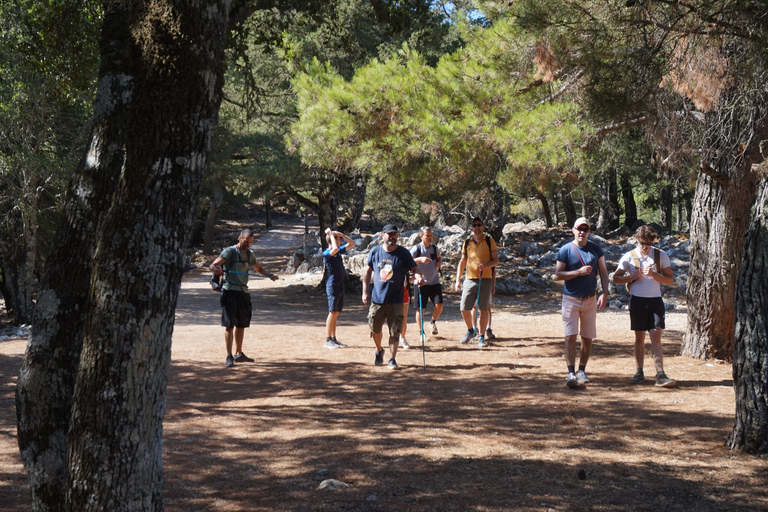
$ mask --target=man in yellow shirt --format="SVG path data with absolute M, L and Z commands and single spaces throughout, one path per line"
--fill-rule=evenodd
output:
M 484 234 L 484 225 L 482 220 L 476 217 L 471 224 L 472 235 L 464 244 L 456 275 L 455 288 L 456 292 L 462 291 L 460 307 L 461 313 L 467 328 L 467 332 L 459 342 L 466 345 L 474 336 L 472 309 L 476 302 L 480 313 L 478 347 L 486 347 L 485 334 L 488 321 L 489 305 L 492 286 L 492 270 L 499 262 L 497 246 L 492 237 Z M 466 276 L 462 284 L 461 278 L 464 272 L 466 268 Z

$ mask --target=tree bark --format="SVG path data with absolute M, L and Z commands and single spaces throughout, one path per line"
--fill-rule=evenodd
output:
M 49 282 L 38 304 L 34 333 L 24 360 L 17 397 L 20 448 L 32 484 L 34 510 L 162 510 L 162 426 L 173 317 L 187 243 L 221 97 L 228 2 L 164 1 L 151 3 L 109 2 L 105 5 L 99 92 L 94 111 L 95 123 L 83 169 L 68 196 L 65 245 L 46 270 Z M 116 186 L 104 188 L 115 167 L 123 171 Z M 110 205 L 100 230 L 98 218 L 103 215 Z M 48 362 L 42 359 L 45 354 L 55 356 Z
M 564 183 L 560 193 L 562 203 L 564 212 L 566 217 L 566 221 L 569 226 L 572 226 L 575 221 L 578 217 L 577 216 L 576 209 L 573 201 L 572 194 L 573 187 L 566 183 Z
M 628 178 L 622 175 L 620 179 L 621 187 L 621 192 L 624 203 L 624 207 L 625 219 L 624 224 L 629 227 L 632 227 L 638 219 L 637 214 L 637 208 L 632 187 Z
M 619 224 L 620 205 L 618 199 L 618 187 L 616 181 L 616 170 L 610 170 L 604 178 L 603 182 L 599 188 L 600 198 L 599 212 L 596 230 L 601 233 L 618 228 Z
M 697 181 L 691 225 L 691 258 L 687 291 L 688 321 L 681 354 L 701 359 L 714 358 L 731 361 L 733 353 L 734 313 L 734 297 L 736 281 L 742 257 L 744 236 L 749 222 L 755 183 L 753 173 L 749 172 L 747 163 L 742 160 L 738 165 L 740 169 L 731 169 L 722 183 L 708 174 L 701 173 Z
M 223 202 L 223 187 L 220 185 L 216 185 L 213 192 L 213 197 L 209 206 L 208 212 L 206 217 L 204 237 L 204 244 L 203 253 L 207 255 L 213 255 L 213 240 L 215 225 L 218 216 L 218 212 Z
M 737 449 L 747 453 L 768 453 L 768 251 L 768 178 L 763 178 L 753 218 L 746 239 L 743 263 L 739 274 L 736 298 L 733 369 L 736 404 L 735 425 L 725 445 L 732 449 Z
M 536 196 L 539 200 L 541 204 L 547 227 L 549 228 L 553 227 L 553 220 L 548 201 L 545 195 L 541 192 L 537 192 Z
M 672 185 L 666 185 L 661 189 L 660 206 L 660 214 L 659 223 L 667 229 L 672 229 L 673 205 L 673 189 Z

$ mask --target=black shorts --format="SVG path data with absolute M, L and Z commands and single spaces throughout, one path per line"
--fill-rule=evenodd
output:
M 328 294 L 328 308 L 329 312 L 342 312 L 345 300 L 345 293 L 343 289 L 337 294 L 331 293 Z
M 246 328 L 250 326 L 252 311 L 251 299 L 249 293 L 240 291 L 230 290 L 223 290 L 220 297 L 220 302 L 222 309 L 222 315 L 221 326 L 230 329 L 234 327 L 241 328 Z
M 422 307 L 427 305 L 430 299 L 435 305 L 443 303 L 442 291 L 442 287 L 440 283 L 433 285 L 421 285 L 423 286 L 414 285 L 414 291 L 415 293 L 413 302 L 417 305 L 419 304 L 419 294 L 422 294 L 421 299 L 422 303 L 421 304 Z
M 631 330 L 636 331 L 647 331 L 655 329 L 665 329 L 665 309 L 662 297 L 647 298 L 630 296 L 629 306 Z

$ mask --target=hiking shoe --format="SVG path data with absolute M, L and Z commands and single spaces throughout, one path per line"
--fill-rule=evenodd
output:
M 576 372 L 576 378 L 579 385 L 583 384 L 590 383 L 590 380 L 583 369 Z
M 635 385 L 643 383 L 645 379 L 644 374 L 642 370 L 638 370 L 635 375 L 631 378 L 630 383 L 631 384 Z
M 577 387 L 578 385 L 578 381 L 575 373 L 569 373 L 566 379 L 566 386 L 572 389 Z
M 488 328 L 486 331 L 486 339 L 491 340 L 495 339 L 496 337 L 493 333 L 491 328 Z
M 655 384 L 658 387 L 672 387 L 676 385 L 676 381 L 666 376 L 667 375 L 663 372 L 657 374 Z
M 241 353 L 234 356 L 234 362 L 237 363 L 254 362 L 254 359 L 250 358 L 243 353 L 241 351 Z
M 383 364 L 383 360 L 384 350 L 383 347 L 381 351 L 376 351 L 375 354 L 375 360 L 374 364 L 378 366 Z
M 477 342 L 477 346 L 480 348 L 488 347 L 483 336 L 481 335 L 480 335 Z
M 438 330 L 436 326 L 436 324 L 434 320 L 432 320 L 431 322 L 430 320 L 431 333 L 432 335 L 436 335 L 438 334 Z
M 232 355 L 228 355 L 226 359 L 225 366 L 226 367 L 233 367 L 234 365 L 234 359 Z
M 332 339 L 327 339 L 325 342 L 324 346 L 327 348 L 331 349 L 340 348 L 337 342 L 336 342 Z
M 399 367 L 394 358 L 393 358 L 389 360 L 388 364 L 388 368 L 391 370 L 398 369 Z
M 348 346 L 349 345 L 339 342 L 334 336 L 332 339 L 335 344 L 336 344 L 338 348 L 344 348 Z
M 408 343 L 404 337 L 400 337 L 399 341 L 400 345 L 401 348 L 406 349 L 410 349 L 411 347 Z
M 460 343 L 461 344 L 465 344 L 469 343 L 472 339 L 474 335 L 474 331 L 472 329 L 468 330 L 467 330 L 466 334 L 461 338 Z

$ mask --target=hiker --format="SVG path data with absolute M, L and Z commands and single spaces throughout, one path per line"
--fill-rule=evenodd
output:
M 404 293 L 403 287 L 409 271 L 414 273 L 414 283 L 422 284 L 421 274 L 409 251 L 403 247 L 397 245 L 398 231 L 396 226 L 389 224 L 384 226 L 382 233 L 383 244 L 372 249 L 368 256 L 366 269 L 363 278 L 363 286 L 362 301 L 369 309 L 368 322 L 376 349 L 374 365 L 383 365 L 382 328 L 385 321 L 388 327 L 390 356 L 388 367 L 393 370 L 398 368 L 396 357 L 399 335 L 402 327 L 404 307 L 403 303 Z M 373 276 L 373 287 L 371 292 L 371 280 Z
M 575 221 L 572 230 L 575 240 L 562 246 L 558 252 L 555 270 L 555 279 L 564 281 L 562 304 L 562 316 L 565 334 L 565 356 L 568 372 L 566 384 L 570 389 L 590 382 L 585 370 L 591 351 L 593 340 L 596 336 L 596 311 L 607 306 L 608 296 L 608 277 L 603 250 L 595 243 L 588 241 L 591 226 L 587 218 L 581 217 Z M 579 334 L 582 339 L 578 371 L 575 371 L 576 347 L 576 339 Z M 602 289 L 600 296 L 596 298 L 597 277 L 599 273 Z
M 613 276 L 613 284 L 626 284 L 629 295 L 630 328 L 635 334 L 635 345 L 634 350 L 637 367 L 636 372 L 630 381 L 631 384 L 641 384 L 644 380 L 645 335 L 648 330 L 651 342 L 651 350 L 656 370 L 655 385 L 661 387 L 672 387 L 677 383 L 664 373 L 662 348 L 661 344 L 662 332 L 665 327 L 665 308 L 661 293 L 661 284 L 669 285 L 674 281 L 669 256 L 663 251 L 651 245 L 659 238 L 656 232 L 651 226 L 643 225 L 636 230 L 637 248 L 623 255 Z
M 326 320 L 326 340 L 324 346 L 331 349 L 342 348 L 348 346 L 337 340 L 336 335 L 337 317 L 343 309 L 345 298 L 345 285 L 346 271 L 344 267 L 342 255 L 349 249 L 355 246 L 355 242 L 345 234 L 326 228 L 326 239 L 328 247 L 322 254 L 327 273 L 326 290 L 328 301 L 328 316 Z M 340 245 L 343 238 L 345 245 Z
M 417 308 L 416 315 L 416 323 L 421 329 L 422 322 L 421 311 L 431 299 L 434 307 L 429 324 L 431 335 L 438 335 L 436 323 L 442 312 L 443 306 L 442 286 L 440 280 L 440 275 L 442 260 L 440 250 L 433 242 L 433 234 L 430 227 L 424 226 L 419 229 L 420 243 L 414 246 L 410 251 L 421 272 L 424 282 L 421 286 L 414 286 L 414 302 Z
M 455 292 L 462 292 L 460 304 L 460 310 L 468 331 L 460 340 L 460 344 L 467 344 L 475 336 L 472 313 L 472 308 L 477 303 L 480 311 L 478 347 L 486 347 L 485 335 L 488 322 L 488 313 L 493 277 L 493 269 L 499 262 L 498 250 L 496 243 L 490 235 L 484 234 L 484 223 L 476 216 L 471 223 L 472 236 L 463 245 L 461 256 L 456 273 Z M 461 278 L 466 268 L 466 276 L 462 285 Z
M 225 328 L 225 345 L 227 353 L 225 367 L 232 367 L 236 363 L 254 362 L 254 360 L 242 352 L 244 333 L 244 329 L 249 327 L 252 315 L 252 307 L 247 285 L 250 277 L 249 270 L 252 269 L 275 282 L 279 278 L 270 273 L 256 260 L 256 256 L 249 248 L 253 241 L 254 235 L 250 229 L 244 228 L 238 238 L 238 243 L 234 246 L 228 247 L 210 264 L 209 269 L 218 276 L 225 275 L 220 298 L 222 313 L 221 325 Z M 233 355 L 233 340 L 235 351 Z

